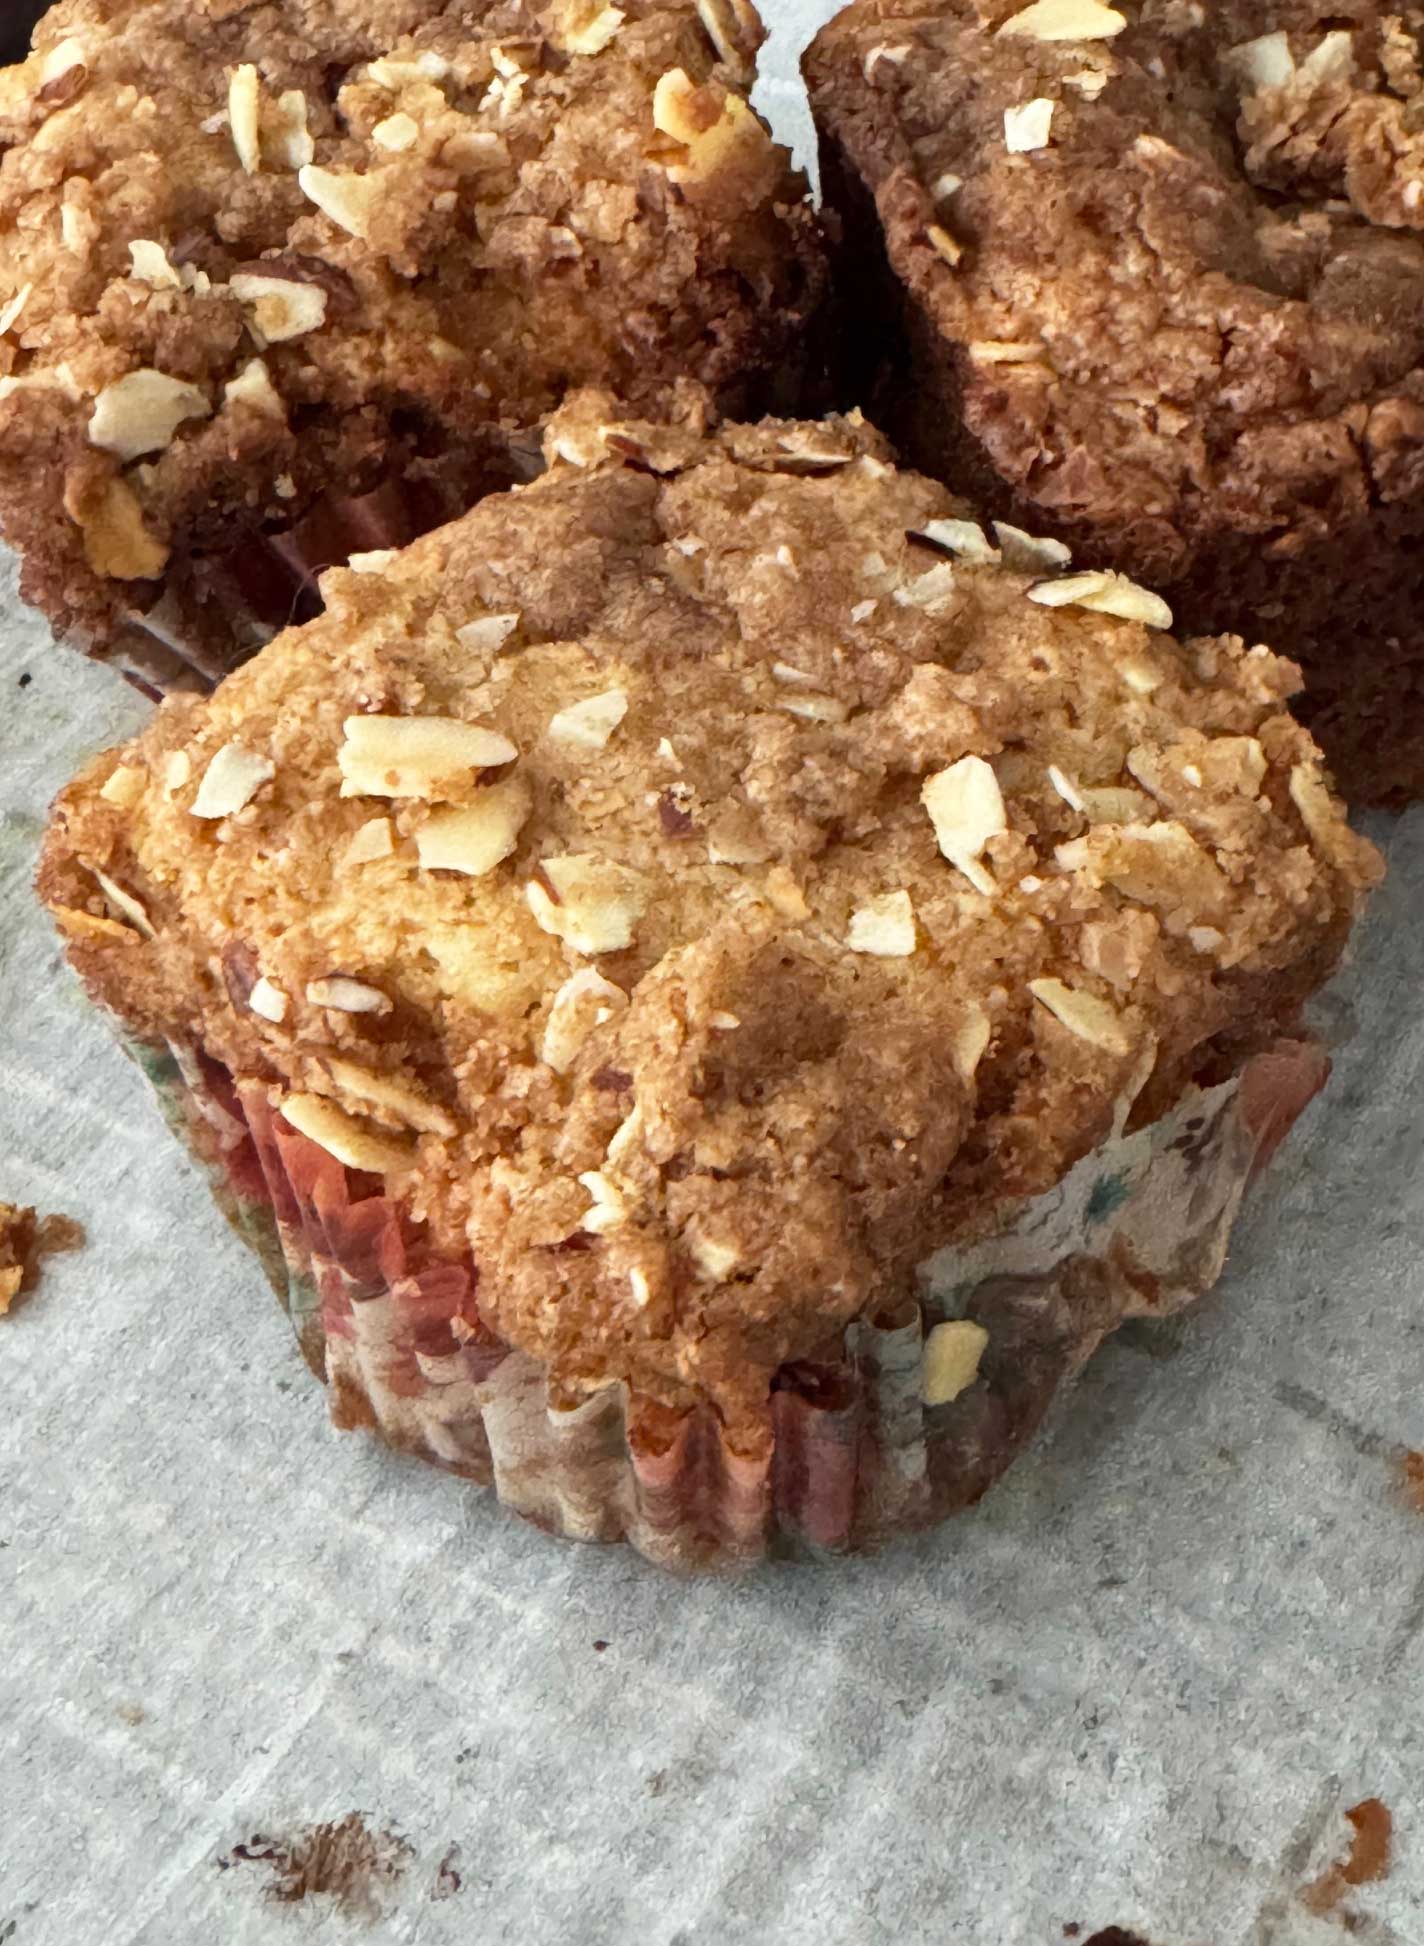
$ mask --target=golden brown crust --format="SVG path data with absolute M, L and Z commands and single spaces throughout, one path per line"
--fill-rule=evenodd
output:
M 156 624 L 209 668 L 254 642 L 234 634 L 233 607 L 281 625 L 295 595 L 285 562 L 327 564 L 351 551 L 320 517 L 336 495 L 345 535 L 363 515 L 401 539 L 527 471 L 538 423 L 572 385 L 598 381 L 650 412 L 695 381 L 727 405 L 763 404 L 814 310 L 821 272 L 816 226 L 800 178 L 745 104 L 755 17 L 748 8 L 705 8 L 714 36 L 690 0 L 627 0 L 621 9 L 560 0 L 318 0 L 240 8 L 187 0 L 66 0 L 45 18 L 29 62 L 0 72 L 0 526 L 25 558 L 25 590 L 61 628 L 103 649 L 166 594 Z M 368 495 L 396 480 L 393 504 L 366 509 Z M 285 555 L 251 542 L 291 534 Z
M 1052 1 L 1044 13 L 1013 0 L 858 0 L 821 33 L 806 63 L 834 195 L 854 217 L 850 275 L 864 285 L 876 258 L 889 270 L 879 302 L 905 314 L 903 395 L 888 411 L 919 464 L 973 486 L 995 505 L 1168 592 L 1191 628 L 1258 633 L 1304 664 L 1311 713 L 1349 792 L 1376 799 L 1424 788 L 1424 633 L 1419 629 L 1424 503 L 1424 148 L 1418 130 L 1424 9 L 1357 0 L 1336 9 L 1305 0 Z
M 1294 669 L 1233 639 L 1172 642 L 1160 602 L 1130 583 L 1062 572 L 1026 534 L 989 535 L 940 487 L 889 467 L 881 441 L 857 420 L 726 428 L 714 437 L 617 420 L 609 399 L 585 395 L 554 420 L 552 473 L 364 572 L 327 577 L 328 615 L 280 639 L 206 701 L 172 699 L 134 745 L 100 759 L 59 801 L 40 881 L 90 989 L 140 1037 L 197 1042 L 240 1077 L 265 1078 L 296 1124 L 349 1163 L 401 1179 L 448 1249 L 473 1248 L 490 1326 L 575 1388 L 620 1376 L 674 1405 L 708 1397 L 735 1423 L 786 1360 L 815 1357 L 938 1245 L 992 1229 L 1131 1114 L 1147 1118 L 1284 1026 L 1332 966 L 1376 860 L 1328 795 L 1311 741 L 1285 710 Z

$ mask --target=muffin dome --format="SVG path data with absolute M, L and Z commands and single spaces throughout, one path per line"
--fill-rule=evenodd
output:
M 1285 1032 L 1334 963 L 1375 861 L 1330 797 L 1311 740 L 1286 711 L 1293 667 L 1234 638 L 1174 642 L 1163 602 L 1121 577 L 1073 571 L 1061 548 L 975 519 L 941 487 L 894 468 L 861 422 L 657 429 L 585 395 L 553 422 L 549 474 L 412 546 L 327 577 L 325 615 L 278 640 L 208 699 L 172 698 L 132 746 L 102 758 L 60 800 L 40 879 L 88 985 L 138 1039 L 195 1046 L 345 1167 L 381 1179 L 448 1258 L 474 1258 L 482 1323 L 545 1367 L 565 1398 L 618 1383 L 674 1412 L 709 1405 L 726 1428 L 752 1428 L 787 1362 L 829 1359 L 856 1318 L 904 1304 L 933 1252 L 992 1235 L 1112 1134 L 1145 1125 Z

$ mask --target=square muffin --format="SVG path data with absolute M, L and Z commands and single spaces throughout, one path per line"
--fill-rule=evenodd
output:
M 278 639 L 207 698 L 170 697 L 135 743 L 99 758 L 58 801 L 39 880 L 81 976 L 143 1060 L 234 1217 L 265 1255 L 338 1418 L 482 1481 L 544 1524 L 681 1563 L 738 1561 L 787 1545 L 860 1546 L 976 1500 L 1033 1431 L 1056 1388 L 1125 1315 L 1168 1312 L 1214 1281 L 1244 1186 L 1325 1076 L 1299 1011 L 1334 966 L 1378 860 L 1329 795 L 1315 746 L 1287 710 L 1294 666 L 1231 637 L 1174 641 L 1166 604 L 1121 576 L 1070 571 L 1062 547 L 1003 524 L 989 531 L 939 485 L 899 470 L 860 419 L 685 429 L 624 420 L 608 396 L 580 397 L 553 420 L 550 472 L 388 558 L 326 576 L 326 613 Z
M 913 462 L 974 492 L 992 512 L 1069 541 L 1082 561 L 1121 570 L 1164 592 L 1189 630 L 1240 632 L 1300 661 L 1307 681 L 1301 709 L 1350 797 L 1398 804 L 1424 789 L 1424 145 L 1416 127 L 1424 89 L 1420 12 L 1358 0 L 1328 7 L 1305 0 L 1033 0 L 930 0 L 923 6 L 856 0 L 813 43 L 804 65 L 823 142 L 827 193 L 849 226 L 843 281 L 861 310 L 862 382 L 879 382 L 886 421 Z
M 700 384 L 721 407 L 760 410 L 794 388 L 823 277 L 818 231 L 799 177 L 746 103 L 761 27 L 748 0 L 556 0 L 538 9 L 526 0 L 306 0 L 260 9 L 193 0 L 62 0 L 39 25 L 33 56 L 0 79 L 0 531 L 23 558 L 23 590 L 64 634 L 160 687 L 209 681 L 313 605 L 316 570 L 410 538 L 538 466 L 540 424 L 571 386 L 598 381 L 653 414 Z

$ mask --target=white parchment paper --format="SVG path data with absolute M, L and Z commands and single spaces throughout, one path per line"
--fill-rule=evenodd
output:
M 1252 1202 L 1220 1292 L 1187 1319 L 1126 1331 L 1100 1355 L 1048 1431 L 980 1510 L 918 1542 L 835 1568 L 771 1568 L 737 1584 L 671 1582 L 629 1554 L 548 1541 L 471 1488 L 327 1427 L 323 1404 L 257 1271 L 170 1140 L 144 1084 L 85 1006 L 28 891 L 45 803 L 85 756 L 139 724 L 147 707 L 114 677 L 54 648 L 5 571 L 0 597 L 0 1196 L 80 1217 L 91 1237 L 0 1330 L 0 1936 L 15 1946 L 156 1946 L 339 1939 L 532 1946 L 1047 1945 L 1117 1925 L 1161 1946 L 1326 1946 L 1347 1936 L 1300 1894 L 1344 1848 L 1346 1808 L 1378 1796 L 1396 1820 L 1390 1873 L 1348 1895 L 1357 1940 L 1413 1946 L 1424 1939 L 1424 1519 L 1399 1488 L 1403 1452 L 1424 1446 L 1424 1195 L 1420 1184 L 1424 815 L 1371 823 L 1393 869 L 1319 1018 L 1337 1045 L 1337 1074 Z M 264 1862 L 221 1863 L 258 1832 L 281 1839 L 354 1810 L 406 1839 L 410 1856 L 365 1919 L 319 1895 L 277 1906 Z M 776 11 L 781 73 L 816 4 Z M 793 91 L 772 81 L 761 96 L 785 128 L 798 126 Z

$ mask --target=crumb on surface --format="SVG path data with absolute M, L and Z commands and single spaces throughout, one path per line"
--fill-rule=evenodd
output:
M 330 1900 L 335 1909 L 347 1917 L 369 1919 L 378 1915 L 381 1891 L 401 1879 L 414 1852 L 407 1840 L 389 1829 L 374 1829 L 364 1813 L 355 1810 L 341 1819 L 316 1823 L 277 1837 L 259 1831 L 215 1860 L 221 1871 L 247 1864 L 265 1865 L 270 1875 L 265 1895 L 277 1904 L 299 1904 L 313 1898 Z
M 1393 1841 L 1393 1815 L 1379 1797 L 1369 1797 L 1344 1811 L 1350 1830 L 1345 1856 L 1333 1862 L 1300 1893 L 1302 1902 L 1308 1910 L 1323 1917 L 1338 1913 L 1347 1894 L 1355 1888 L 1387 1878 L 1391 1864 Z
M 0 1203 L 0 1316 L 9 1315 L 18 1300 L 31 1293 L 38 1283 L 45 1257 L 79 1249 L 85 1241 L 85 1232 L 79 1222 L 59 1214 L 39 1219 L 35 1208 Z

